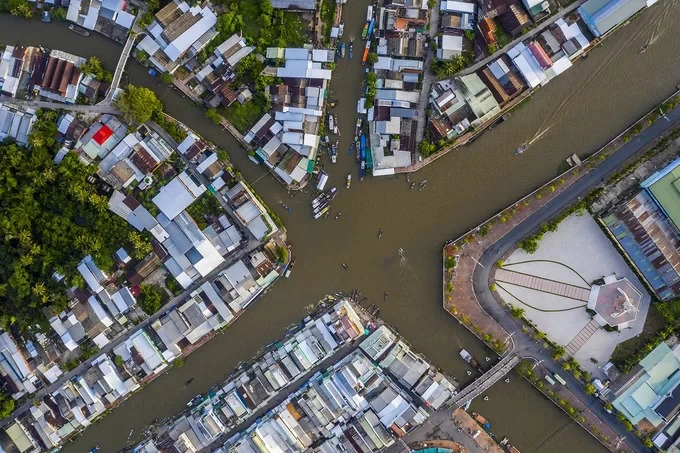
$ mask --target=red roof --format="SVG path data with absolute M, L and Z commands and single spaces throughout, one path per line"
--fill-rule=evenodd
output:
M 106 141 L 113 135 L 113 131 L 107 126 L 106 125 L 102 125 L 102 127 L 94 134 L 93 139 L 98 145 L 101 145 Z
M 531 42 L 528 46 L 531 52 L 540 65 L 544 70 L 552 66 L 552 62 L 550 58 L 545 51 L 540 45 L 535 42 Z

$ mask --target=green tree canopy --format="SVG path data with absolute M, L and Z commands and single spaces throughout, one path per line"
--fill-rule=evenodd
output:
M 162 300 L 162 296 L 159 290 L 155 287 L 151 285 L 146 284 L 141 286 L 141 292 L 137 300 L 140 307 L 146 313 L 150 315 L 156 312 L 160 309 Z
M 58 166 L 53 163 L 54 140 L 56 113 L 50 111 L 40 112 L 29 138 L 30 150 L 15 144 L 0 144 L 0 328 L 7 329 L 13 323 L 21 330 L 43 319 L 43 309 L 62 310 L 68 302 L 65 292 L 66 286 L 52 277 L 55 272 L 65 275 L 65 284 L 82 286 L 83 282 L 76 269 L 78 262 L 86 255 L 91 255 L 102 269 L 114 267 L 113 253 L 121 246 L 132 247 L 129 236 L 130 228 L 124 220 L 108 211 L 108 198 L 97 191 L 97 187 L 86 180 L 97 170 L 83 164 L 74 153 L 67 154 Z
M 162 104 L 153 91 L 144 87 L 139 87 L 132 85 L 128 85 L 122 93 L 120 93 L 116 101 L 116 105 L 121 111 L 127 120 L 139 124 L 143 123 L 151 119 L 153 114 L 162 111 Z

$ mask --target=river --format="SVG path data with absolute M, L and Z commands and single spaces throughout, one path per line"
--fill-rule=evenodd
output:
M 182 368 L 174 368 L 86 431 L 64 451 L 84 452 L 97 443 L 107 452 L 123 448 L 132 429 L 132 442 L 150 421 L 177 414 L 191 397 L 223 379 L 239 361 L 250 359 L 261 346 L 282 336 L 285 327 L 303 317 L 307 306 L 316 302 L 324 293 L 357 289 L 382 308 L 382 317 L 439 366 L 465 383 L 469 378 L 458 352 L 463 347 L 479 358 L 492 354 L 441 308 L 441 248 L 445 240 L 457 236 L 554 176 L 560 163 L 573 152 L 582 156 L 594 151 L 673 91 L 680 80 L 680 54 L 673 31 L 680 29 L 680 0 L 664 0 L 639 16 L 575 66 L 535 94 L 530 102 L 513 112 L 509 120 L 483 135 L 473 144 L 442 157 L 432 165 L 412 175 L 412 181 L 429 180 L 425 191 L 410 191 L 404 175 L 359 182 L 356 162 L 347 154 L 363 72 L 356 49 L 353 61 L 339 61 L 331 87 L 340 104 L 335 109 L 343 135 L 337 165 L 327 164 L 332 184 L 341 189 L 332 209 L 343 212 L 342 218 L 312 221 L 309 205 L 310 195 L 302 192 L 293 198 L 261 167 L 253 165 L 231 135 L 204 118 L 202 110 L 150 77 L 142 66 L 132 61 L 127 69 L 131 83 L 152 87 L 164 103 L 167 111 L 228 151 L 236 165 L 286 224 L 297 263 L 291 278 L 279 280 L 271 292 L 258 301 L 232 327 L 193 353 Z M 494 433 L 507 437 L 523 452 L 605 451 L 600 445 L 517 376 L 508 383 L 502 381 L 489 391 L 489 401 L 476 401 L 472 406 L 492 422 Z M 59 23 L 26 22 L 2 14 L 0 18 L 0 43 L 49 46 L 84 56 L 98 55 L 107 67 L 113 68 L 122 47 L 97 35 L 82 39 Z M 345 38 L 360 32 L 367 0 L 352 0 L 345 12 Z M 520 157 L 513 154 L 519 145 L 533 139 L 533 146 Z M 354 173 L 352 188 L 346 192 L 343 183 L 348 170 Z M 401 263 L 396 251 L 403 247 L 406 261 Z M 292 214 L 280 208 L 280 200 L 292 208 Z M 637 54 L 644 44 L 650 44 L 646 53 Z M 391 293 L 388 303 L 383 301 L 384 291 Z M 195 379 L 188 388 L 183 385 L 190 377 Z M 377 233 L 382 227 L 385 236 L 378 240 Z M 343 271 L 340 262 L 347 263 L 349 270 Z

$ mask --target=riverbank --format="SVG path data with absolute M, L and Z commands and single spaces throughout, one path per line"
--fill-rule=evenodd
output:
M 507 119 L 512 111 L 530 98 L 544 85 L 551 79 L 549 79 L 534 87 L 529 87 L 525 91 L 502 106 L 501 110 L 478 126 L 472 128 L 460 135 L 456 135 L 450 145 L 444 147 L 425 157 L 420 156 L 420 161 L 405 167 L 398 167 L 394 169 L 394 173 L 407 173 L 418 171 L 451 151 L 470 144 L 486 132 Z M 448 79 L 452 80 L 457 77 L 470 74 L 487 64 L 498 60 L 519 43 L 528 42 L 536 36 L 539 32 L 575 11 L 586 0 L 580 0 L 562 9 L 549 19 L 526 34 L 514 40 L 498 52 L 475 64 L 470 68 L 465 68 Z M 601 37 L 595 37 L 589 42 L 587 47 L 569 57 L 570 63 L 586 59 L 591 49 L 601 45 L 609 37 L 639 15 L 643 9 L 622 24 L 618 25 Z M 487 84 L 487 88 L 496 89 L 491 86 Z M 431 120 L 428 114 L 427 123 Z M 429 97 L 429 93 L 422 94 Z M 450 141 L 444 137 L 443 141 Z
M 541 347 L 536 351 L 534 338 L 528 337 L 520 324 L 516 323 L 500 302 L 496 301 L 495 288 L 492 282 L 494 263 L 501 262 L 518 241 L 537 228 L 538 224 L 527 224 L 527 220 L 539 212 L 553 212 L 540 209 L 550 205 L 555 214 L 547 217 L 546 221 L 575 201 L 575 196 L 565 204 L 557 205 L 551 202 L 574 190 L 568 190 L 579 185 L 579 193 L 583 196 L 601 181 L 592 176 L 603 168 L 608 168 L 607 172 L 613 172 L 661 140 L 672 128 L 671 120 L 667 116 L 661 117 L 656 107 L 589 158 L 578 168 L 572 168 L 466 234 L 446 245 L 443 250 L 443 278 L 444 308 L 482 340 L 494 347 L 498 346 L 499 336 L 506 335 L 512 339 L 512 348 L 525 357 L 529 356 L 537 360 L 543 351 Z M 582 384 L 574 379 L 564 397 L 558 400 L 563 409 L 575 404 L 584 419 L 582 426 L 611 451 L 614 447 L 614 441 L 622 427 L 612 425 L 615 421 L 607 421 L 589 410 L 590 405 L 583 402 Z M 661 104 L 669 108 L 676 105 L 680 99 L 677 92 Z M 662 128 L 662 134 L 649 136 L 646 130 Z M 510 236 L 511 232 L 515 233 L 521 225 L 524 229 L 522 234 Z M 483 308 L 477 294 L 483 294 Z M 623 148 L 627 148 L 625 154 L 616 154 Z M 511 237 L 510 243 L 501 243 L 507 237 Z M 616 159 L 616 165 L 608 165 L 612 159 Z M 479 277 L 481 268 L 486 278 Z M 589 185 L 584 185 L 581 181 L 589 181 Z M 646 141 L 639 145 L 643 136 Z M 550 359 L 543 359 L 554 365 Z M 677 113 L 677 107 L 672 112 Z M 609 431 L 603 428 L 605 424 Z
M 666 97 L 677 83 L 678 65 L 670 31 L 676 29 L 680 16 L 671 9 L 669 17 L 664 17 L 660 8 L 653 8 L 580 65 L 583 72 L 568 73 L 539 92 L 527 106 L 514 112 L 511 119 L 478 139 L 464 152 L 451 154 L 420 172 L 420 179 L 429 179 L 426 190 L 410 192 L 403 176 L 377 180 L 369 179 L 338 196 L 333 209 L 344 212 L 341 220 L 313 221 L 309 212 L 309 195 L 298 194 L 289 200 L 281 185 L 260 167 L 251 164 L 232 136 L 206 119 L 203 112 L 176 91 L 154 80 L 135 60 L 126 69 L 131 83 L 155 89 L 168 111 L 232 154 L 232 159 L 265 200 L 285 221 L 298 263 L 290 279 L 284 279 L 225 332 L 192 354 L 183 368 L 174 368 L 109 416 L 87 430 L 82 438 L 64 450 L 82 452 L 101 442 L 115 449 L 124 448 L 129 431 L 134 428 L 133 439 L 154 419 L 176 414 L 197 391 L 203 391 L 222 379 L 239 361 L 251 358 L 258 347 L 280 336 L 283 328 L 303 316 L 308 300 L 315 300 L 329 288 L 360 288 L 369 300 L 381 306 L 383 315 L 418 347 L 463 383 L 469 378 L 457 352 L 463 347 L 479 358 L 491 353 L 452 317 L 441 317 L 441 261 L 432 259 L 446 239 L 469 229 L 554 176 L 556 167 L 575 150 L 595 150 L 659 100 Z M 568 420 L 520 378 L 490 389 L 491 401 L 472 403 L 492 419 L 496 430 L 518 441 L 521 453 L 534 452 L 543 441 L 550 440 L 539 450 L 563 453 L 574 448 L 587 453 L 604 450 L 574 423 L 554 434 Z M 112 69 L 121 48 L 97 36 L 83 39 L 59 25 L 5 19 L 0 30 L 5 42 L 13 42 L 13 36 L 23 36 L 22 42 L 55 46 L 79 55 L 99 55 Z M 353 99 L 359 89 L 362 65 L 340 60 L 333 86 L 339 99 Z M 336 181 L 342 180 L 351 169 L 343 134 L 338 164 L 325 167 Z M 343 101 L 336 107 L 343 132 L 353 127 L 355 106 Z M 551 126 L 538 144 L 519 158 L 512 153 L 528 137 Z M 417 278 L 406 269 L 399 273 L 396 250 L 402 246 Z M 647 50 L 641 65 L 636 52 L 653 29 L 658 40 Z M 293 210 L 291 214 L 278 206 L 281 198 Z M 375 233 L 384 227 L 384 237 L 378 242 Z M 345 261 L 351 269 L 343 272 L 338 261 Z M 382 301 L 385 290 L 390 291 L 390 302 Z M 194 376 L 194 383 L 186 389 L 183 383 Z M 506 397 L 493 396 L 501 390 Z

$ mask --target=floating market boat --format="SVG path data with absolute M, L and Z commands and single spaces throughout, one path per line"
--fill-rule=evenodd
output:
M 363 41 L 364 40 L 365 40 L 368 34 L 368 30 L 369 24 L 370 23 L 366 22 L 362 30 L 361 36 Z
M 364 134 L 363 133 L 360 137 L 360 159 L 365 162 L 366 156 L 366 138 Z
M 351 185 L 351 173 L 348 173 L 346 181 L 346 188 L 349 189 L 350 189 Z
M 349 49 L 349 54 L 348 56 L 349 60 L 352 60 L 353 52 L 353 44 L 352 40 L 350 40 Z
M 340 52 L 341 58 L 345 58 L 345 44 L 346 43 L 342 42 L 340 48 Z
M 335 122 L 334 118 L 332 114 L 329 114 L 328 116 L 328 120 L 329 132 L 333 132 L 335 128 Z M 327 142 L 328 144 L 328 138 L 326 138 Z
M 366 164 L 367 163 L 363 160 L 361 161 L 360 170 L 360 181 L 363 181 L 365 176 Z

